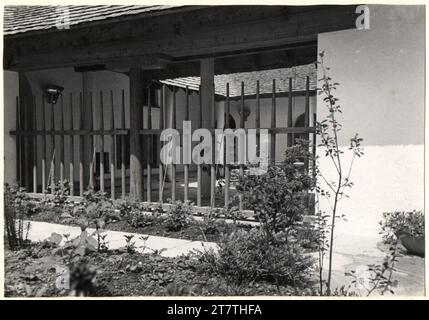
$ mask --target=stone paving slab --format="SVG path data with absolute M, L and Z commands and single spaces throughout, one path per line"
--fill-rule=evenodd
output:
M 108 243 L 109 249 L 117 249 L 126 245 L 125 235 L 134 235 L 133 241 L 134 241 L 138 251 L 146 253 L 154 252 L 151 250 L 159 250 L 164 249 L 161 255 L 167 257 L 175 257 L 184 254 L 186 254 L 193 250 L 204 250 L 204 248 L 217 248 L 216 244 L 212 242 L 205 242 L 203 246 L 201 241 L 195 241 L 149 235 L 134 233 L 115 231 L 106 230 L 104 234 L 108 234 L 105 239 Z M 42 241 L 49 238 L 53 232 L 63 235 L 66 234 L 70 234 L 70 239 L 79 236 L 81 232 L 80 227 L 70 226 L 36 221 L 32 221 L 29 233 L 29 239 L 32 241 Z M 96 230 L 89 227 L 87 230 L 90 234 Z M 147 240 L 141 239 L 142 236 L 147 237 Z M 64 243 L 65 239 L 61 241 Z

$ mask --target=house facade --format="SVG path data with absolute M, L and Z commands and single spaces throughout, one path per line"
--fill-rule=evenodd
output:
M 130 194 L 150 202 L 172 199 L 190 200 L 199 206 L 226 206 L 234 188 L 230 178 L 230 167 L 186 165 L 164 166 L 159 162 L 159 133 L 166 128 L 182 129 L 182 120 L 192 120 L 193 128 L 255 128 L 269 130 L 270 161 L 281 161 L 287 147 L 294 143 L 294 136 L 305 135 L 315 142 L 314 123 L 325 116 L 323 101 L 316 96 L 317 79 L 322 75 L 316 65 L 317 53 L 323 50 L 333 79 L 340 84 L 338 95 L 344 107 L 342 144 L 346 147 L 356 131 L 365 139 L 366 157 L 355 166 L 355 187 L 350 202 L 345 202 L 355 216 L 368 217 L 387 210 L 423 207 L 424 6 L 369 6 L 370 29 L 356 29 L 356 6 L 224 6 L 113 6 L 5 7 L 4 102 L 4 144 L 5 182 L 20 182 L 32 192 L 42 193 L 52 180 L 67 179 L 73 182 L 75 196 L 92 186 L 116 197 Z M 50 86 L 63 87 L 56 104 L 48 103 L 46 91 Z M 228 181 L 219 195 L 217 190 L 219 177 Z M 333 170 L 322 156 L 321 167 L 329 174 Z

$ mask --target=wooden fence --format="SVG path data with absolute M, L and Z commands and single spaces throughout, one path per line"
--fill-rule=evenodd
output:
M 56 181 L 67 179 L 71 183 L 70 194 L 82 196 L 87 188 L 109 192 L 112 198 L 126 197 L 131 187 L 126 184 L 130 174 L 126 170 L 129 160 L 126 150 L 130 138 L 130 129 L 126 127 L 126 102 L 124 90 L 121 91 L 120 103 L 115 102 L 113 91 L 97 93 L 99 114 L 97 127 L 93 117 L 95 105 L 93 92 L 88 93 L 88 97 L 84 97 L 82 93 L 71 93 L 67 96 L 63 94 L 56 105 L 46 103 L 46 96 L 33 97 L 33 106 L 32 119 L 28 119 L 28 106 L 17 97 L 16 102 L 16 130 L 9 132 L 16 137 L 17 169 L 17 178 L 20 185 L 35 193 L 47 193 L 47 187 Z M 161 163 L 153 164 L 155 146 L 165 125 L 166 103 L 166 90 L 171 90 L 172 98 L 172 128 L 176 128 L 177 100 L 177 90 L 184 90 L 185 98 L 183 111 L 185 120 L 190 120 L 190 98 L 191 91 L 188 86 L 182 89 L 162 85 L 156 90 L 160 90 L 159 111 L 159 123 L 157 129 L 152 128 L 154 107 L 151 101 L 150 88 L 147 88 L 147 126 L 139 130 L 140 146 L 146 162 L 142 177 L 145 186 L 143 198 L 148 202 L 164 202 L 169 198 L 173 200 L 193 201 L 198 206 L 227 207 L 232 196 L 231 165 L 224 165 L 224 185 L 220 201 L 217 195 L 216 164 L 209 165 L 210 179 L 210 197 L 203 200 L 202 189 L 203 165 L 196 165 L 196 194 L 191 196 L 190 189 L 191 177 L 189 164 L 183 165 L 183 175 L 180 179 L 184 188 L 178 193 L 182 187 L 178 186 L 179 178 L 174 164 L 167 168 Z M 265 128 L 261 128 L 261 99 L 260 84 L 257 80 L 254 95 L 250 98 L 245 93 L 245 84 L 241 82 L 240 111 L 239 128 L 245 129 L 245 102 L 249 99 L 254 99 L 256 106 L 256 114 L 253 128 L 268 130 L 271 142 L 270 159 L 276 159 L 276 134 L 287 134 L 287 147 L 293 146 L 295 134 L 307 134 L 315 143 L 315 122 L 310 126 L 310 96 L 315 94 L 310 89 L 310 82 L 307 76 L 305 91 L 299 93 L 305 97 L 305 125 L 301 127 L 293 127 L 293 97 L 296 93 L 292 87 L 292 79 L 289 79 L 287 88 L 280 93 L 276 92 L 276 80 L 272 81 L 270 125 Z M 287 98 L 287 127 L 277 126 L 277 101 L 280 94 Z M 225 118 L 229 119 L 231 109 L 230 84 L 226 83 Z M 197 128 L 202 128 L 202 105 L 200 96 Z M 110 137 L 108 160 L 104 156 L 106 136 Z M 215 109 L 214 107 L 210 129 L 214 134 L 215 124 Z M 29 164 L 24 158 L 31 151 L 33 163 Z M 97 140 L 102 151 L 96 158 L 96 144 Z M 239 175 L 244 174 L 245 166 L 239 165 Z M 166 169 L 171 173 L 170 182 L 166 181 Z M 59 112 L 59 125 L 55 123 L 55 112 Z M 69 116 L 65 115 L 64 104 L 68 104 Z M 49 112 L 51 121 L 47 125 L 46 116 Z M 256 143 L 260 146 L 260 137 L 257 133 Z M 105 118 L 105 111 L 109 108 L 109 118 Z M 110 179 L 106 180 L 106 170 L 110 172 Z M 37 113 L 41 113 L 41 121 L 37 120 Z M 66 149 L 69 155 L 65 164 Z M 51 147 L 49 153 L 47 149 L 48 141 Z M 89 127 L 84 128 L 84 123 L 89 123 Z M 170 191 L 166 195 L 167 183 Z M 115 118 L 115 111 L 121 115 Z M 91 118 L 85 120 L 85 114 Z M 105 119 L 109 126 L 105 128 Z M 226 121 L 225 128 L 230 124 Z

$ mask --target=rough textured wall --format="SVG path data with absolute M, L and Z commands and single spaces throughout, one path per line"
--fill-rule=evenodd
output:
M 424 46 L 425 41 L 424 30 L 425 11 L 423 6 L 370 6 L 370 31 L 350 30 L 319 35 L 318 42 L 319 51 L 325 50 L 326 64 L 330 68 L 329 75 L 340 84 L 337 94 L 343 109 L 343 115 L 340 119 L 343 125 L 341 144 L 345 146 L 356 131 L 364 138 L 365 157 L 357 160 L 352 175 L 355 186 L 352 190 L 351 198 L 344 201 L 342 205 L 349 221 L 340 224 L 344 231 L 377 236 L 377 223 L 383 211 L 423 209 L 424 192 L 423 188 L 424 178 L 423 168 L 424 164 L 424 79 L 425 75 Z M 327 176 L 334 176 L 334 169 L 322 158 L 322 168 Z M 323 118 L 325 110 L 321 95 L 318 99 L 318 119 Z M 322 202 L 321 207 L 327 209 L 327 204 Z

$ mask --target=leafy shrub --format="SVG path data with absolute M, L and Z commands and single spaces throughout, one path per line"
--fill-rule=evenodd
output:
M 424 213 L 421 211 L 412 210 L 414 211 L 406 212 L 402 211 L 388 212 L 383 213 L 383 220 L 379 222 L 381 229 L 382 236 L 385 243 L 394 243 L 396 240 L 396 234 L 400 231 L 408 233 L 411 236 L 417 237 L 418 236 L 424 236 Z
M 90 220 L 90 222 L 95 222 L 100 219 L 102 219 L 106 222 L 109 222 L 113 220 L 121 220 L 121 216 L 120 211 L 115 209 L 115 206 L 112 200 L 109 196 L 108 193 L 99 191 L 89 190 L 84 193 L 84 200 L 80 205 L 76 207 L 76 211 L 79 211 L 81 215 Z
M 218 244 L 220 249 L 216 252 L 213 250 L 208 250 L 199 254 L 198 258 L 201 263 L 200 270 L 209 274 L 216 274 L 224 278 L 229 282 L 239 285 L 247 284 L 256 281 L 265 281 L 279 285 L 285 285 L 289 284 L 298 285 L 305 283 L 308 279 L 307 276 L 313 264 L 313 259 L 303 253 L 299 245 L 288 240 L 284 233 L 276 233 L 274 239 L 267 239 L 267 235 L 263 230 L 255 228 L 249 231 L 238 230 L 228 235 L 223 235 Z
M 70 269 L 70 295 L 79 297 L 86 296 L 95 296 L 97 291 L 96 290 L 95 280 L 96 278 L 96 271 L 93 266 L 91 266 L 86 258 L 82 258 L 77 261 L 71 264 Z
M 157 223 L 161 223 L 162 219 L 155 213 L 146 212 L 146 211 L 133 210 L 130 214 L 128 221 L 128 223 L 132 226 L 136 228 L 142 228 L 154 225 Z
M 189 226 L 193 219 L 192 212 L 192 208 L 189 202 L 184 203 L 180 201 L 176 201 L 172 207 L 171 211 L 169 212 L 167 217 L 164 221 L 164 225 L 167 231 L 173 232 L 182 230 Z
M 269 166 L 267 172 L 262 175 L 254 175 L 246 174 L 240 177 L 237 190 L 243 196 L 243 202 L 248 204 L 255 213 L 256 218 L 260 221 L 272 232 L 282 231 L 294 225 L 296 222 L 301 220 L 303 215 L 306 211 L 306 207 L 303 201 L 303 193 L 314 186 L 314 180 L 309 175 L 304 173 L 299 169 L 295 167 L 295 163 L 305 161 L 310 155 L 307 142 L 301 141 L 301 144 L 289 148 L 286 152 L 286 159 L 282 165 L 278 166 Z
M 48 185 L 46 191 L 48 193 L 52 193 L 53 197 L 54 198 L 48 199 L 48 202 L 50 202 L 55 205 L 60 206 L 62 206 L 67 200 L 70 195 L 70 185 L 69 181 L 65 179 L 66 180 L 60 180 L 52 185 Z
M 11 250 L 16 250 L 25 246 L 28 241 L 28 234 L 30 227 L 30 222 L 25 222 L 25 220 L 28 216 L 28 214 L 32 209 L 30 205 L 24 189 L 17 186 L 12 186 L 8 184 L 5 184 L 4 201 L 5 208 L 4 212 L 5 224 L 5 231 L 8 244 Z

